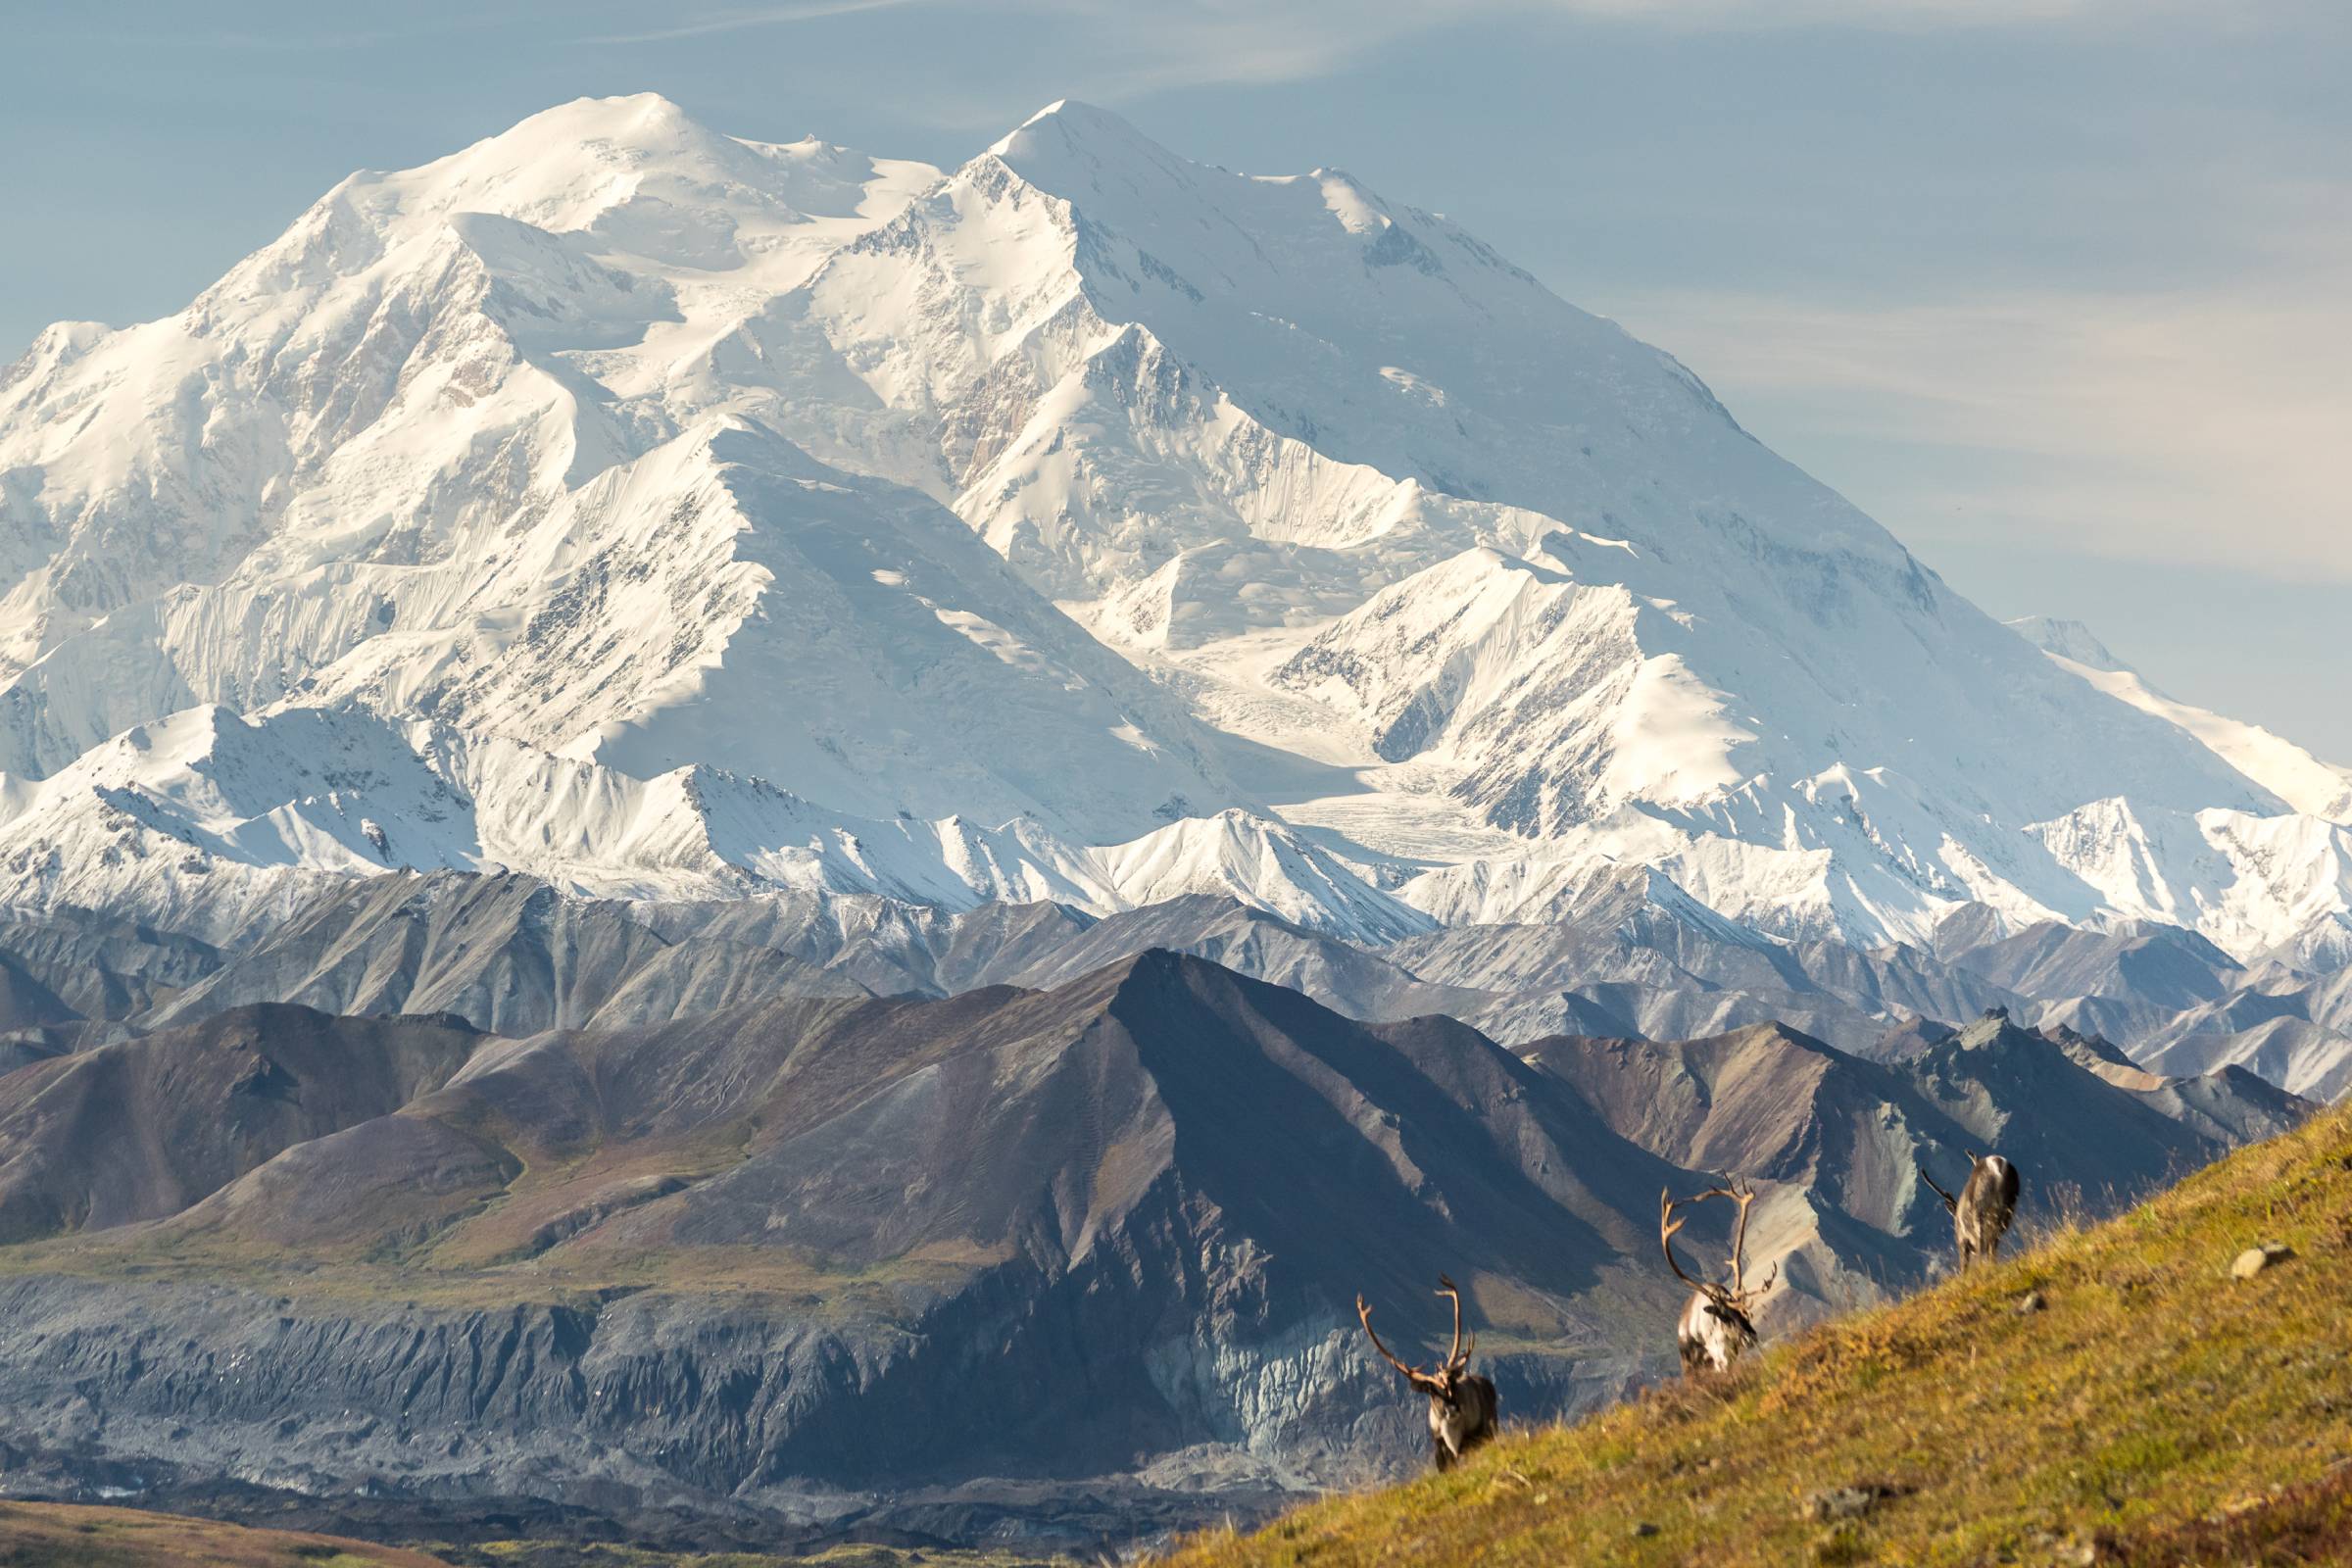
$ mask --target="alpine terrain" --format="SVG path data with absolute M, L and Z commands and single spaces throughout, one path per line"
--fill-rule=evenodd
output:
M 648 96 L 568 104 L 421 170 L 350 177 L 174 318 L 123 329 L 56 325 L 0 381 L 0 896 L 17 907 L 102 907 L 229 939 L 324 882 L 401 868 L 519 868 L 599 895 L 698 899 L 779 887 L 875 893 L 937 906 L 1050 898 L 1096 913 L 1216 891 L 1348 937 L 1561 916 L 1607 867 L 1652 864 L 1706 908 L 1777 936 L 1920 940 L 1953 906 L 1981 903 L 2010 924 L 2153 919 L 2193 929 L 2241 961 L 2278 950 L 2341 957 L 2352 897 L 2352 780 L 2271 735 L 2166 700 L 2083 639 L 1988 620 L 1851 506 L 1760 447 L 1677 362 L 1566 304 L 1446 220 L 1385 200 L 1339 171 L 1262 178 L 1194 166 L 1098 109 L 1056 103 L 952 173 L 811 141 L 747 144 Z
M 2169 698 L 2070 620 L 1992 621 L 1840 497 L 1761 447 L 1677 361 L 1565 303 L 1460 227 L 1331 170 L 1265 177 L 1194 165 L 1096 108 L 1055 103 L 952 172 L 808 141 L 746 142 L 648 96 L 568 103 L 418 170 L 353 174 L 174 317 L 123 328 L 59 323 L 0 375 L 0 1494 L 142 1504 L 481 1551 L 518 1532 L 694 1548 L 1120 1544 L 1408 1465 L 1421 1422 L 1355 1320 L 1361 1291 L 1404 1346 L 1442 1345 L 1441 1270 L 1457 1278 L 1510 1421 L 1605 1405 L 1670 1366 L 1682 1286 L 1658 1257 L 1658 1194 L 1750 1181 L 1768 1338 L 1913 1290 L 1949 1267 L 1952 1222 L 1933 1190 L 1997 1147 L 2026 1173 L 2020 1238 L 2114 1210 L 2352 1090 L 2352 775 L 2263 730 Z M 1710 1210 L 1686 1239 L 1718 1254 L 1730 1236 Z

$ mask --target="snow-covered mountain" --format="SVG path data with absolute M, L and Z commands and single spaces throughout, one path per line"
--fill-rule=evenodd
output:
M 1386 201 L 1341 172 L 1258 178 L 1189 164 L 1100 110 L 1057 103 L 952 173 L 825 145 L 744 143 L 648 96 L 568 104 L 419 171 L 354 175 L 175 318 L 122 330 L 56 326 L 0 379 L 0 901 L 174 916 L 220 937 L 306 898 L 318 879 L 396 868 L 514 866 L 592 893 L 679 898 L 813 886 L 951 905 L 1047 897 L 1098 911 L 1214 891 L 1337 933 L 1387 941 L 1436 922 L 1546 920 L 1640 863 L 1717 913 L 1781 936 L 1924 937 L 1959 904 L 2014 921 L 2157 918 L 2193 927 L 2235 956 L 2336 953 L 2352 907 L 2352 794 L 2345 776 L 2267 734 L 2169 701 L 2065 639 L 2033 642 L 1976 611 L 1859 511 L 1758 445 L 1676 361 L 1566 304 L 1445 219 Z
M 2299 812 L 2340 824 L 2352 823 L 2352 770 L 2327 763 L 2297 745 L 2266 729 L 2179 701 L 2152 687 L 2139 672 L 2122 662 L 2081 622 L 2036 615 L 2009 623 L 2062 667 L 2129 706 L 2181 727 L 2238 772 L 2258 782 Z

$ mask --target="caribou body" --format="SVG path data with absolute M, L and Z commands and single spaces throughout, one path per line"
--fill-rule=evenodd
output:
M 1428 1421 L 1432 1442 L 1432 1462 L 1437 1470 L 1446 1471 L 1464 1455 L 1494 1436 L 1497 1426 L 1497 1399 L 1492 1380 L 1466 1371 L 1476 1336 L 1464 1344 L 1460 1294 L 1452 1281 L 1442 1274 L 1437 1295 L 1451 1298 L 1453 1309 L 1453 1342 L 1446 1358 L 1433 1372 L 1407 1365 L 1387 1348 L 1371 1326 L 1369 1307 L 1359 1294 L 1356 1302 L 1360 1320 L 1376 1350 L 1429 1399 Z
M 1939 1187 L 1921 1165 L 1921 1172 L 1953 1216 L 1960 1268 L 1965 1269 L 1981 1259 L 1989 1261 L 1997 1256 L 1998 1248 L 2014 1218 L 2022 1184 L 2016 1167 L 2000 1154 L 1981 1156 L 1968 1150 L 1973 1171 L 1957 1197 Z
M 1736 1181 L 1678 1203 L 1666 1191 L 1661 1193 L 1661 1246 L 1671 1270 L 1693 1290 L 1677 1323 L 1677 1344 L 1686 1376 L 1726 1371 L 1757 1339 L 1751 1313 L 1777 1278 L 1777 1263 L 1756 1287 L 1744 1284 L 1743 1263 L 1744 1231 L 1754 1189 Z M 1731 1276 L 1728 1284 L 1706 1282 L 1686 1273 L 1675 1254 L 1671 1240 L 1687 1221 L 1676 1217 L 1675 1209 L 1715 1198 L 1736 1202 L 1738 1213 L 1729 1265 Z

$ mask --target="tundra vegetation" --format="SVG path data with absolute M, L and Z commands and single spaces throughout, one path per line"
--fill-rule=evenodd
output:
M 15 1568 L 445 1568 L 442 1560 L 419 1551 L 317 1534 L 248 1528 L 217 1521 L 114 1507 L 0 1501 L 0 1562 Z
M 1182 1568 L 1391 1563 L 1511 1565 L 2071 1562 L 2162 1565 L 2352 1561 L 2352 1325 L 2341 1305 L 2352 1255 L 2352 1107 L 2337 1107 L 2291 1133 L 2238 1152 L 2118 1219 L 2087 1229 L 2064 1223 L 1908 1300 L 1828 1322 L 1747 1357 L 1723 1376 L 1662 1384 L 1628 1404 L 1573 1426 L 1510 1431 L 1444 1475 L 1309 1505 L 1253 1534 L 1212 1533 L 1186 1542 L 1169 1560 Z M 2266 1243 L 2287 1250 L 2246 1278 L 2232 1276 L 2232 1262 Z
M 538 1540 L 501 1540 L 455 1546 L 444 1544 L 400 1546 L 309 1532 L 255 1528 L 216 1520 L 120 1507 L 0 1501 L 0 1563 L 12 1568 L 1075 1568 L 1067 1559 L 1018 1552 L 958 1550 L 850 1544 L 796 1556 L 759 1552 L 667 1552 L 615 1544 Z

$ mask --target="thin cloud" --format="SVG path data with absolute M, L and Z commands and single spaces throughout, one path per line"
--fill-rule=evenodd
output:
M 2269 275 L 2207 288 L 2118 295 L 2047 291 L 1883 307 L 1725 292 L 1671 292 L 1618 302 L 1626 324 L 1691 363 L 1764 437 L 1826 476 L 1850 482 L 1857 463 L 1870 470 L 1855 496 L 1913 544 L 1995 528 L 2132 560 L 2230 565 L 2291 580 L 2352 580 L 2352 498 L 2340 432 L 2352 427 L 2352 389 L 2340 372 L 2352 350 L 2352 311 L 2328 273 Z
M 346 31 L 307 32 L 291 28 L 265 33 L 242 30 L 159 31 L 145 28 L 86 30 L 69 35 L 80 42 L 165 51 L 215 50 L 231 53 L 277 54 L 370 50 L 453 34 L 485 32 L 512 25 L 514 19 L 494 13 L 468 17 L 439 18 L 410 25 L 379 27 Z
M 1089 92 L 1111 101 L 1174 88 L 1210 85 L 1270 85 L 1328 76 L 1388 45 L 1484 20 L 1564 18 L 1699 31 L 1758 31 L 1819 26 L 1901 30 L 2048 26 L 2103 17 L 2187 13 L 2182 0 L 1461 0 L 1443 8 L 1397 0 L 1171 0 L 1146 9 L 1125 0 L 961 0 L 953 13 L 965 24 L 985 16 L 1046 19 L 1064 31 L 1063 47 L 1086 59 Z M 682 19 L 662 27 L 590 35 L 575 41 L 588 44 L 630 44 L 693 38 L 904 7 L 924 0 L 802 0 L 798 3 L 737 8 Z
M 720 13 L 695 21 L 648 30 L 592 35 L 576 41 L 591 44 L 620 44 L 663 41 L 806 23 L 834 17 L 900 8 L 923 0 L 811 0 L 802 4 L 760 7 Z
M 1566 19 L 1697 32 L 1761 32 L 1812 27 L 1886 31 L 2041 27 L 2125 18 L 2138 24 L 2169 15 L 2197 16 L 2188 0 L 1461 0 L 1436 7 L 1419 0 L 1171 0 L 1145 10 L 1123 0 L 1002 0 L 996 10 L 1051 13 L 1070 24 L 1110 35 L 1113 80 L 1094 90 L 1106 97 L 1191 86 L 1275 84 L 1336 74 L 1379 48 L 1482 21 Z M 2252 11 L 2294 0 L 2253 0 Z
M 2157 0 L 1530 0 L 1520 5 L 1494 4 L 1490 10 L 1563 14 L 1746 30 L 1831 25 L 1903 29 L 1929 26 L 1980 28 L 2059 24 L 2101 15 L 2146 15 L 2174 8 Z

